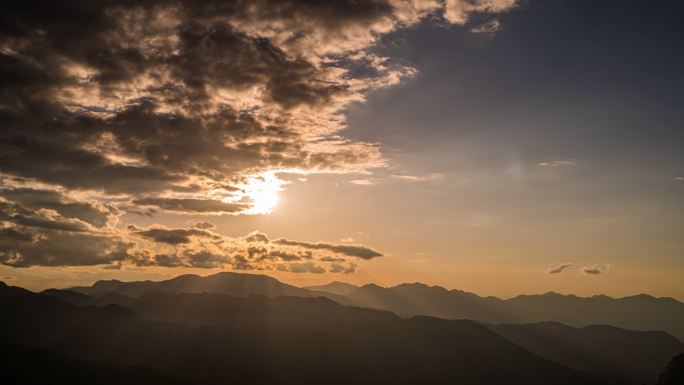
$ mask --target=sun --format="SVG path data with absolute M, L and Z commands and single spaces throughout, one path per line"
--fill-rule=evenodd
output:
M 278 204 L 279 200 L 279 194 L 282 190 L 282 186 L 285 182 L 281 180 L 272 172 L 269 172 L 248 178 L 247 182 L 244 187 L 244 194 L 251 206 L 247 213 L 254 214 L 270 214 Z

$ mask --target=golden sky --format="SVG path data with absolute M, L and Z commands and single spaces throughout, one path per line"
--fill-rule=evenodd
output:
M 340 281 L 389 285 L 417 281 L 502 297 L 550 291 L 623 296 L 642 292 L 684 299 L 684 225 L 684 178 L 680 99 L 682 54 L 675 52 L 681 39 L 671 23 L 640 19 L 637 8 L 614 9 L 599 5 L 589 14 L 538 1 L 491 0 L 316 2 L 264 1 L 223 4 L 219 2 L 117 5 L 95 3 L 51 12 L 49 19 L 17 14 L 0 35 L 1 68 L 0 121 L 0 280 L 34 289 L 89 284 L 98 279 L 162 279 L 185 273 L 206 275 L 222 270 L 269 274 L 295 285 Z

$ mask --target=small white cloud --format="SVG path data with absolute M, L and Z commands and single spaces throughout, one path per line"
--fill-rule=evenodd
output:
M 538 166 L 545 167 L 566 167 L 573 166 L 577 165 L 577 160 L 568 159 L 567 160 L 563 160 L 545 161 L 537 163 Z
M 676 176 L 672 179 L 679 181 L 684 181 L 684 177 L 682 176 Z
M 462 25 L 467 22 L 471 14 L 476 13 L 487 13 L 492 14 L 505 12 L 517 6 L 518 0 L 446 0 L 445 3 L 443 17 L 451 23 L 458 25 Z
M 352 180 L 348 182 L 351 184 L 363 186 L 369 186 L 377 184 L 378 183 L 374 180 L 366 179 L 355 179 L 357 180 Z
M 436 180 L 444 178 L 444 174 L 438 173 L 432 173 L 425 175 L 390 175 L 389 178 L 395 179 L 412 182 L 418 182 Z
M 348 238 L 344 238 L 340 239 L 340 242 L 347 243 L 351 243 L 355 242 L 355 239 L 352 237 L 346 237 Z
M 501 23 L 498 19 L 494 19 L 490 21 L 479 25 L 472 28 L 470 32 L 479 33 L 494 33 L 498 31 L 503 27 Z

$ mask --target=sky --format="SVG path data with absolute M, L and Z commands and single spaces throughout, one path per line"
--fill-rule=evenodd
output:
M 505 0 L 218 1 L 68 1 L 3 5 L 0 32 L 0 280 L 35 290 L 89 284 L 99 279 L 163 279 L 186 273 L 205 275 L 225 270 L 270 275 L 299 286 L 338 280 L 357 284 L 419 282 L 503 297 L 551 291 L 588 296 L 603 293 L 616 297 L 645 293 L 684 299 L 684 140 L 682 99 L 684 58 L 684 3 L 671 1 Z

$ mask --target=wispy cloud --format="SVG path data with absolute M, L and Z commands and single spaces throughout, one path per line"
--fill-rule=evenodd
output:
M 445 7 L 445 11 L 444 15 L 445 19 L 454 24 L 464 24 L 469 20 L 469 16 L 474 13 L 499 13 L 507 11 L 517 6 L 518 0 L 446 0 Z
M 487 22 L 471 28 L 471 31 L 475 33 L 494 33 L 498 31 L 502 28 L 502 24 L 501 23 L 498 19 L 494 19 L 492 20 Z
M 612 265 L 608 264 L 603 264 L 605 265 L 600 265 L 586 266 L 582 268 L 582 270 L 585 274 L 594 275 L 600 275 L 605 273 L 605 271 L 606 271 L 612 267 Z
M 577 165 L 577 161 L 572 159 L 567 159 L 565 160 L 560 160 L 544 161 L 537 163 L 538 166 L 545 167 L 564 167 L 575 166 Z
M 552 268 L 547 271 L 550 274 L 558 274 L 564 272 L 564 271 L 572 268 L 573 264 L 574 263 L 564 263 Z
M 376 180 L 366 179 L 355 179 L 348 182 L 351 184 L 363 186 L 370 186 L 378 184 Z
M 416 182 L 431 181 L 438 180 L 444 178 L 444 174 L 440 173 L 432 173 L 423 175 L 418 175 L 400 174 L 402 175 L 393 174 L 389 176 L 391 179 L 404 180 L 402 181 Z

